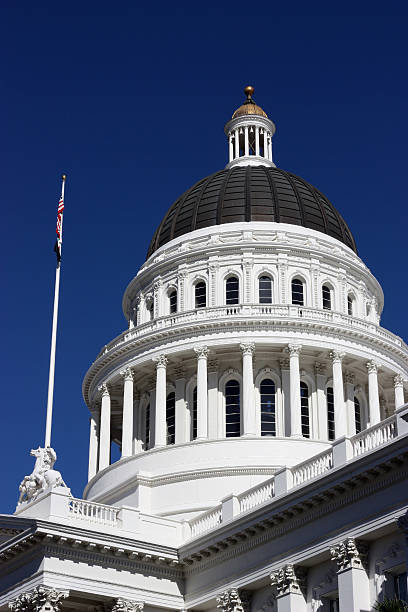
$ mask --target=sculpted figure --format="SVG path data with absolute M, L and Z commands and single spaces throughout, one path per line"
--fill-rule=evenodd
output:
M 18 504 L 35 499 L 38 495 L 46 489 L 61 486 L 67 487 L 59 471 L 53 469 L 57 457 L 55 451 L 51 447 L 43 448 L 39 447 L 36 449 L 32 449 L 30 454 L 36 458 L 35 465 L 33 471 L 29 476 L 25 476 L 19 487 L 20 495 Z

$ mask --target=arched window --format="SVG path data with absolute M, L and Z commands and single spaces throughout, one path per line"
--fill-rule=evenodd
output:
M 206 283 L 202 281 L 199 281 L 195 286 L 195 308 L 202 308 L 206 307 L 207 303 L 206 288 Z
M 175 394 L 176 393 L 172 392 L 167 395 L 166 402 L 166 417 L 167 439 L 167 444 L 175 444 Z
M 335 439 L 335 428 L 334 405 L 334 393 L 332 387 L 328 387 L 326 392 L 327 404 L 327 411 L 328 433 L 328 439 L 332 441 Z
M 170 314 L 177 313 L 177 290 L 174 289 L 169 292 L 168 296 L 169 302 L 169 310 Z
M 260 385 L 261 413 L 261 436 L 276 436 L 276 390 L 275 383 L 270 379 L 264 379 Z
M 191 419 L 192 417 L 192 438 L 193 440 L 197 438 L 197 387 L 194 387 L 193 393 L 192 412 Z
M 294 279 L 293 279 L 291 284 L 292 300 L 292 304 L 296 305 L 300 305 L 303 306 L 304 304 L 304 285 L 302 281 L 302 280 L 296 278 Z
M 264 275 L 259 278 L 259 303 L 264 304 L 268 304 L 272 303 L 272 281 L 270 277 L 266 275 Z
M 226 281 L 225 287 L 226 289 L 226 304 L 228 305 L 239 304 L 239 279 L 235 276 L 230 276 Z
M 352 295 L 350 293 L 347 298 L 347 309 L 348 315 L 353 316 L 354 314 L 354 299 Z
M 148 321 L 152 321 L 154 317 L 154 304 L 153 300 L 152 300 L 147 303 L 147 305 Z
M 323 309 L 327 310 L 331 310 L 332 308 L 332 303 L 331 290 L 329 286 L 327 285 L 323 285 L 322 288 L 322 303 Z
M 150 447 L 150 402 L 146 405 L 145 414 L 145 441 L 144 450 L 148 450 Z
M 302 433 L 303 437 L 310 438 L 310 428 L 309 405 L 309 391 L 308 386 L 305 382 L 301 381 L 300 384 L 301 413 L 301 425 Z
M 360 403 L 357 397 L 354 397 L 354 404 L 355 422 L 355 426 L 356 434 L 360 433 L 362 431 L 361 412 L 361 408 Z
M 226 437 L 240 437 L 240 383 L 236 380 L 231 380 L 226 383 L 225 388 L 226 416 Z

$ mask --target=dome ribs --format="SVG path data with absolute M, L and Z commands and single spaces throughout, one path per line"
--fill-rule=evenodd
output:
M 327 198 L 317 189 L 302 178 L 281 169 L 261 166 L 239 166 L 219 171 L 199 181 L 178 198 L 166 213 L 151 242 L 147 255 L 148 258 L 160 247 L 173 239 L 195 230 L 222 224 L 238 222 L 272 222 L 299 225 L 331 236 L 357 252 L 353 237 L 345 221 Z

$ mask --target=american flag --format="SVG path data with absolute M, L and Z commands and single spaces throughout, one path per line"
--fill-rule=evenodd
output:
M 64 174 L 62 178 L 63 180 L 62 191 L 61 196 L 58 203 L 56 229 L 57 239 L 54 246 L 54 251 L 56 254 L 58 265 L 61 260 L 62 233 L 63 214 L 64 208 L 64 186 L 66 178 Z
M 64 207 L 64 201 L 63 197 L 61 197 L 58 204 L 57 217 L 56 232 L 58 240 L 59 241 L 61 241 L 62 219 L 62 218 Z

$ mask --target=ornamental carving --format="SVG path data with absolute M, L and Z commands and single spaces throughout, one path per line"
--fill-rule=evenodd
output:
M 326 367 L 325 364 L 319 362 L 315 362 L 314 366 L 316 375 L 325 375 L 326 371 Z
M 404 380 L 402 376 L 403 375 L 398 374 L 396 375 L 395 375 L 393 380 L 394 384 L 394 387 L 403 387 Z
M 302 347 L 300 344 L 288 344 L 287 348 L 286 349 L 287 351 L 290 355 L 290 357 L 297 356 L 300 354 Z
M 152 360 L 156 363 L 156 368 L 162 367 L 166 368 L 168 361 L 167 357 L 163 354 L 162 354 Z
M 355 382 L 355 378 L 354 374 L 348 371 L 346 371 L 344 375 L 344 379 L 347 384 L 353 384 L 353 386 Z
M 52 489 L 58 487 L 67 487 L 59 471 L 53 469 L 57 456 L 54 450 L 50 447 L 44 448 L 39 447 L 36 449 L 31 449 L 30 454 L 36 458 L 33 471 L 30 475 L 25 476 L 19 487 L 20 494 L 17 506 L 25 502 L 33 501 L 39 494 L 48 489 Z
M 270 575 L 271 585 L 276 587 L 277 593 L 278 596 L 290 593 L 300 594 L 305 585 L 306 573 L 304 569 L 300 567 L 296 567 L 291 564 L 289 564 L 275 571 Z
M 378 372 L 379 366 L 374 360 L 367 362 L 366 366 L 369 374 L 375 373 L 376 374 Z
M 330 357 L 332 360 L 333 364 L 338 363 L 342 364 L 341 363 L 345 356 L 345 353 L 340 351 L 334 350 L 333 349 L 330 353 Z
M 44 586 L 40 586 L 28 593 L 24 593 L 8 604 L 10 610 L 14 612 L 41 612 L 42 610 L 46 610 L 50 612 L 60 612 L 63 600 L 69 596 L 69 591 L 58 591 L 52 588 L 48 588 Z
M 108 383 L 104 383 L 98 387 L 98 391 L 99 391 L 102 397 L 107 396 L 109 396 L 109 390 L 107 384 Z
M 354 568 L 362 568 L 366 566 L 368 553 L 368 546 L 364 543 L 353 538 L 348 538 L 336 546 L 330 548 L 331 557 L 337 564 L 339 571 Z
M 218 371 L 219 363 L 217 359 L 213 358 L 208 360 L 208 371 L 211 372 L 216 372 Z
M 248 355 L 253 356 L 253 355 L 255 351 L 255 344 L 251 342 L 247 342 L 249 343 L 242 343 L 240 344 L 240 348 L 242 352 L 243 355 Z
M 118 598 L 113 605 L 110 612 L 142 612 L 144 607 L 144 602 L 128 600 L 123 598 Z
M 225 591 L 221 594 L 216 597 L 217 604 L 217 608 L 221 609 L 224 612 L 246 612 L 245 610 L 239 594 L 238 589 L 233 588 Z
M 134 375 L 134 374 L 131 368 L 129 367 L 126 368 L 126 369 L 120 372 L 121 377 L 125 380 L 123 381 L 133 381 Z
M 281 358 L 279 361 L 281 369 L 284 370 L 289 370 L 290 368 L 290 362 L 288 358 Z
M 196 354 L 198 359 L 207 359 L 209 350 L 208 351 L 208 347 L 204 345 L 199 345 L 201 346 L 196 346 L 194 347 L 194 351 Z
M 182 365 L 181 364 L 177 364 L 174 371 L 175 380 L 185 379 L 185 371 Z

